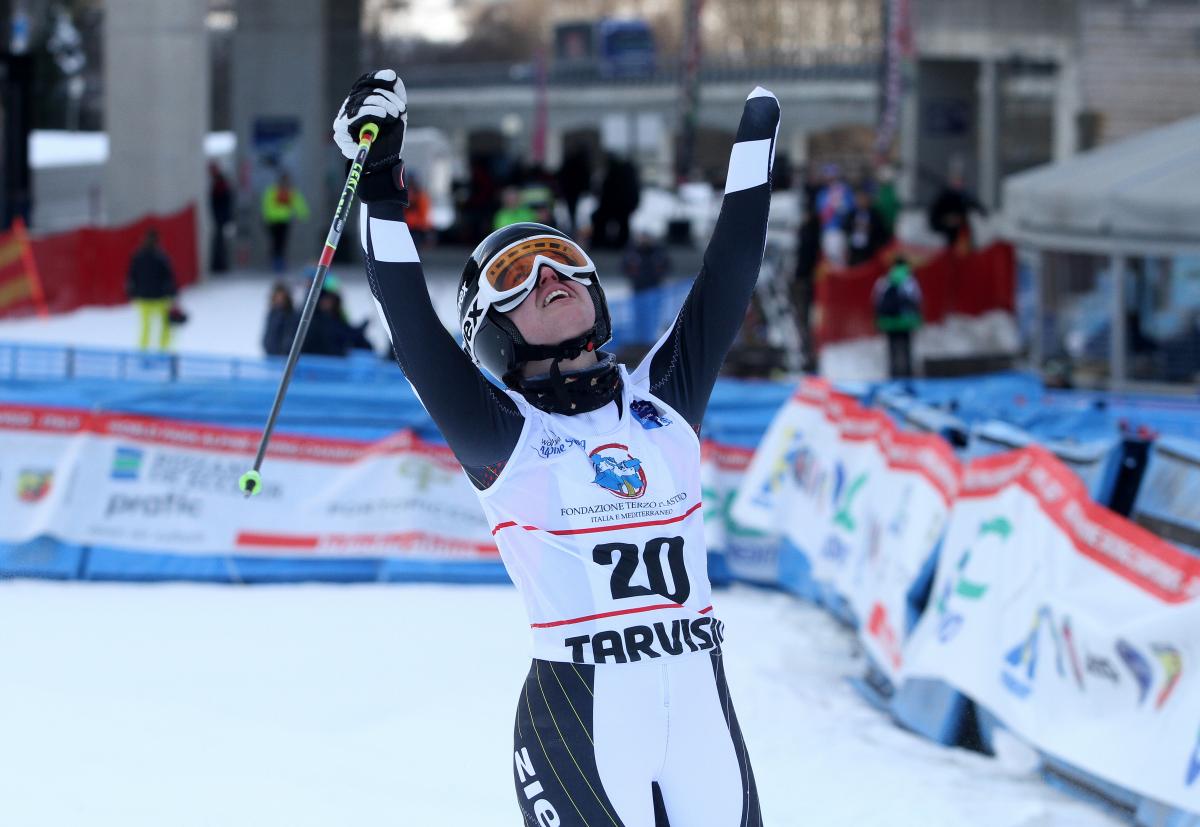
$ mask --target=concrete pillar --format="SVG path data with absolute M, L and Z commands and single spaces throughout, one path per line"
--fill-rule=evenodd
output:
M 207 185 L 204 142 L 209 126 L 209 54 L 205 21 L 209 0 L 106 0 L 104 19 L 105 124 L 111 146 L 104 176 L 105 216 L 108 224 L 125 224 L 147 214 L 173 212 L 191 203 L 197 205 L 199 233 L 207 223 Z M 197 244 L 203 259 L 206 243 Z
M 561 166 L 563 159 L 563 130 L 551 123 L 546 130 L 546 149 L 545 164 L 546 168 L 552 171 L 556 170 Z
M 234 127 L 237 134 L 240 178 L 239 235 L 249 241 L 249 266 L 265 267 L 267 254 L 260 207 L 262 194 L 281 169 L 286 169 L 313 212 L 307 222 L 293 226 L 288 250 L 289 274 L 301 274 L 308 263 L 314 264 L 344 178 L 344 162 L 331 140 L 331 125 L 338 107 L 361 70 L 359 64 L 359 3 L 345 0 L 239 0 L 237 7 L 238 22 L 234 39 L 232 85 Z M 347 252 L 356 245 L 345 244 Z
M 900 111 L 899 144 L 899 169 L 897 177 L 897 190 L 901 203 L 906 206 L 914 205 L 918 196 L 920 164 L 920 124 L 919 111 L 920 93 L 919 82 L 920 72 L 914 68 L 910 78 L 906 79 L 905 92 L 901 100 Z
M 1053 144 L 1053 159 L 1057 162 L 1073 156 L 1079 149 L 1078 118 L 1081 107 L 1081 97 L 1078 61 L 1074 55 L 1068 55 L 1059 61 L 1054 107 Z
M 1121 252 L 1111 256 L 1110 261 L 1113 277 L 1113 292 L 1111 297 L 1110 316 L 1111 341 L 1109 387 L 1115 390 L 1123 390 L 1127 383 L 1127 352 L 1125 284 L 1127 278 L 1132 278 L 1129 268 L 1129 258 Z
M 995 209 L 998 200 L 999 168 L 1000 91 L 999 68 L 995 59 L 986 56 L 980 62 L 978 85 L 978 174 L 980 198 L 989 209 Z

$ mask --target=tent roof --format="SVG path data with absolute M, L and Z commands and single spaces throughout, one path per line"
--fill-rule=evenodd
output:
M 1022 236 L 1066 237 L 1086 248 L 1116 243 L 1134 253 L 1140 244 L 1200 246 L 1200 116 L 1195 116 L 1061 161 L 1008 177 L 1004 184 L 1004 212 L 1008 226 L 1019 240 Z

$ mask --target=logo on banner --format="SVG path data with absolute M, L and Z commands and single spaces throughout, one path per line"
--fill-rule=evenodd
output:
M 23 469 L 18 473 L 17 482 L 17 494 L 19 501 L 27 503 L 37 503 L 46 497 L 50 491 L 53 481 L 53 470 L 29 469 Z
M 1195 783 L 1200 776 L 1200 731 L 1198 731 L 1196 745 L 1190 758 L 1185 776 L 1185 783 L 1188 787 Z
M 913 489 L 913 483 L 909 482 L 904 485 L 903 492 L 895 512 L 887 527 L 887 531 L 894 536 L 899 537 L 903 535 L 908 524 L 910 505 Z
M 118 446 L 115 450 L 110 475 L 112 480 L 135 480 L 139 477 L 145 452 L 140 449 L 126 446 Z
M 199 518 L 203 516 L 203 505 L 200 500 L 176 493 L 141 496 L 133 496 L 125 494 L 113 494 L 106 503 L 105 518 L 123 518 L 127 517 L 148 518 L 171 518 L 178 517 Z
M 641 497 L 646 491 L 647 479 L 640 460 L 631 456 L 626 445 L 611 443 L 596 448 L 589 455 L 589 459 L 595 472 L 593 483 L 623 499 L 635 499 Z
M 1085 688 L 1084 678 L 1076 648 L 1072 629 L 1069 617 L 1064 617 L 1062 624 L 1062 637 L 1064 646 L 1067 652 L 1068 658 L 1078 689 L 1084 692 Z
M 1099 655 L 1093 655 L 1089 653 L 1086 659 L 1086 673 L 1106 681 L 1114 685 L 1120 684 L 1120 680 L 1118 672 L 1110 659 Z
M 882 603 L 876 602 L 872 608 L 867 625 L 869 634 L 876 639 L 891 663 L 893 669 L 899 670 L 902 664 L 902 643 L 890 619 L 886 608 Z
M 115 479 L 139 480 L 161 490 L 169 488 L 176 491 L 199 495 L 241 499 L 242 495 L 233 483 L 244 468 L 244 460 L 216 456 L 189 451 L 158 450 L 147 452 L 127 447 L 115 454 L 111 476 Z M 274 500 L 283 496 L 282 484 L 273 479 L 265 481 L 258 498 L 264 500 Z
M 407 457 L 399 463 L 398 474 L 402 479 L 413 480 L 418 493 L 425 493 L 433 486 L 444 486 L 454 481 L 454 475 L 438 466 L 431 460 L 424 460 L 414 457 Z
M 833 520 L 835 524 L 840 526 L 852 533 L 856 527 L 856 522 L 851 513 L 851 509 L 856 496 L 868 479 L 868 475 L 864 473 L 859 474 L 849 485 L 844 485 L 847 475 L 845 467 L 839 462 L 836 467 L 834 490 L 833 494 L 834 516 Z
M 936 607 L 938 618 L 938 638 L 941 643 L 948 643 L 956 637 L 965 622 L 965 617 L 960 611 L 954 611 L 954 604 L 963 601 L 979 601 L 986 593 L 989 586 L 981 581 L 974 580 L 966 573 L 973 553 L 972 549 L 969 545 L 963 552 L 958 561 L 953 575 L 944 586 L 937 600 Z M 976 537 L 976 543 L 980 543 L 989 536 L 996 536 L 1006 542 L 1012 531 L 1010 522 L 1004 516 L 998 516 L 982 523 Z
M 1142 653 L 1126 641 L 1118 640 L 1116 644 L 1116 650 L 1121 660 L 1136 682 L 1139 690 L 1138 705 L 1144 703 L 1153 682 L 1153 674 L 1150 662 Z
M 1042 606 L 1035 614 L 1032 626 L 1027 636 L 1005 654 L 1004 659 L 1007 665 L 1002 671 L 1002 682 L 1006 689 L 1022 700 L 1030 694 L 1039 664 L 1041 632 L 1043 627 L 1047 629 L 1053 646 L 1056 671 L 1060 677 L 1065 677 L 1061 639 L 1055 625 L 1053 614 L 1048 607 Z
M 1150 647 L 1161 664 L 1165 678 L 1165 682 L 1156 699 L 1155 704 L 1156 710 L 1162 708 L 1173 692 L 1182 674 L 1183 668 L 1182 657 L 1178 649 L 1164 644 L 1155 644 Z

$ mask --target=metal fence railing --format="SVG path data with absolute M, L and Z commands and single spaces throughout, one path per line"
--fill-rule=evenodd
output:
M 723 56 L 706 59 L 700 70 L 700 82 L 804 80 L 873 80 L 879 77 L 880 55 L 878 49 L 856 48 L 792 54 L 755 54 L 743 56 Z M 535 84 L 538 66 L 531 62 L 476 63 L 413 65 L 405 69 L 404 80 L 409 90 L 468 86 L 521 86 Z M 599 60 L 550 63 L 547 68 L 547 83 L 551 86 L 607 85 L 658 85 L 679 83 L 683 66 L 677 58 L 658 58 L 654 64 L 637 70 L 615 70 Z

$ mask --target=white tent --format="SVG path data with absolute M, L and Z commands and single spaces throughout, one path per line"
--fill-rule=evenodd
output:
M 1046 253 L 1084 254 L 1101 257 L 1103 264 L 1089 264 L 1117 277 L 1108 291 L 1107 328 L 1109 339 L 1108 381 L 1114 388 L 1129 385 L 1127 370 L 1129 317 L 1127 292 L 1137 265 L 1151 257 L 1174 264 L 1192 263 L 1200 252 L 1200 116 L 1196 116 L 1054 163 L 1011 176 L 1004 183 L 1003 221 L 1007 237 L 1017 245 L 1019 259 L 1033 278 L 1032 296 L 1038 320 L 1033 326 L 1032 357 L 1037 364 L 1046 352 L 1044 337 L 1056 318 L 1062 320 L 1064 307 L 1042 305 L 1061 283 Z
M 1138 254 L 1182 252 L 1200 250 L 1200 115 L 1064 160 L 1011 176 L 1004 182 L 1004 215 L 1008 232 L 1014 241 L 1028 241 L 1040 247 L 1081 251 Z

